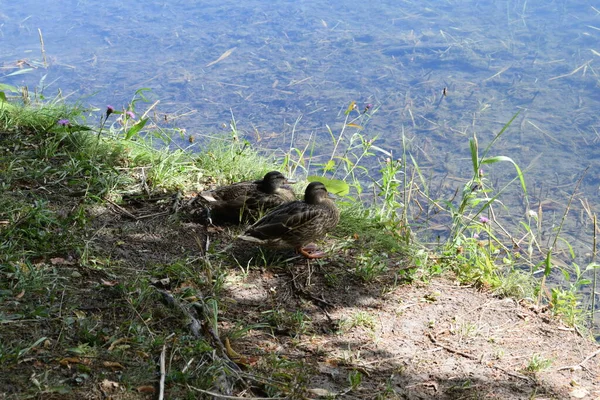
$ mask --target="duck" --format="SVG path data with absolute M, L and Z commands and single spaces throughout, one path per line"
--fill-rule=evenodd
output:
M 293 248 L 307 259 L 322 258 L 325 254 L 316 250 L 316 246 L 308 244 L 322 237 L 338 224 L 340 213 L 323 183 L 317 181 L 309 183 L 305 191 L 304 199 L 286 203 L 273 209 L 247 229 L 238 239 L 268 247 L 285 248 Z
M 296 182 L 287 178 L 280 171 L 270 171 L 260 180 L 239 182 L 200 193 L 199 196 L 208 208 L 208 216 L 211 222 L 218 224 L 225 223 L 233 223 L 254 222 L 267 211 L 282 204 L 296 200 L 296 195 L 289 185 Z

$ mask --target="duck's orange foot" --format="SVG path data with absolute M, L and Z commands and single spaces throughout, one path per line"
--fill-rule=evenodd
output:
M 298 248 L 297 251 L 299 253 L 308 259 L 315 259 L 324 257 L 326 255 L 323 251 L 318 251 L 316 245 L 311 243 L 306 246 Z

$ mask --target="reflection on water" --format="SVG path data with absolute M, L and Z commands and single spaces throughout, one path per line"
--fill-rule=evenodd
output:
M 219 132 L 234 114 L 239 128 L 268 148 L 289 147 L 293 123 L 303 116 L 294 133 L 297 147 L 303 146 L 312 133 L 328 142 L 325 125 L 339 125 L 349 101 L 355 100 L 361 107 L 370 102 L 380 108 L 368 127 L 367 135 L 379 135 L 378 145 L 400 155 L 400 134 L 403 127 L 421 167 L 444 179 L 440 191 L 453 192 L 469 175 L 468 138 L 475 132 L 484 144 L 520 109 L 521 114 L 494 152 L 513 157 L 526 171 L 527 180 L 535 201 L 551 198 L 559 203 L 548 203 L 547 210 L 558 221 L 577 178 L 586 166 L 593 166 L 581 185 L 581 194 L 595 207 L 600 179 L 596 166 L 600 153 L 599 103 L 600 11 L 586 2 L 508 1 L 469 2 L 459 1 L 349 1 L 334 6 L 323 0 L 295 1 L 205 1 L 198 5 L 182 1 L 125 3 L 108 0 L 101 3 L 86 1 L 44 2 L 26 0 L 0 3 L 0 77 L 41 61 L 38 27 L 43 33 L 49 66 L 24 74 L 2 78 L 3 83 L 35 87 L 44 76 L 45 94 L 51 95 L 60 89 L 97 106 L 125 104 L 138 88 L 149 87 L 171 122 L 192 132 Z M 583 216 L 567 227 L 582 253 L 591 251 L 590 229 Z M 505 199 L 505 204 L 520 218 L 525 211 L 520 199 Z M 493 179 L 506 180 L 514 174 L 512 168 L 495 168 Z M 573 214 L 584 214 L 583 206 L 573 203 Z M 449 95 L 440 101 L 442 88 L 447 87 Z

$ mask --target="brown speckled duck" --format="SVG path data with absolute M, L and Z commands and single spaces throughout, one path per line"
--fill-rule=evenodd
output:
M 218 188 L 214 190 L 200 193 L 200 197 L 206 202 L 210 212 L 210 217 L 214 223 L 229 223 L 252 222 L 268 210 L 296 199 L 294 192 L 286 183 L 295 183 L 288 179 L 281 173 L 277 171 L 271 171 L 266 174 L 262 180 L 240 182 Z
M 317 258 L 325 256 L 322 252 L 317 252 L 307 246 L 311 241 L 321 238 L 328 231 L 336 226 L 339 221 L 339 211 L 333 201 L 329 198 L 327 188 L 320 182 L 311 182 L 306 189 L 303 201 L 296 201 L 284 204 L 272 210 L 250 227 L 239 239 L 271 247 L 291 247 L 307 258 Z

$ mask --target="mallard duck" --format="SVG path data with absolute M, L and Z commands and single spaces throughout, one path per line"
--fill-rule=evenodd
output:
M 335 227 L 339 220 L 339 211 L 333 201 L 329 198 L 327 188 L 320 182 L 313 182 L 308 185 L 305 192 L 304 201 L 295 201 L 284 204 L 272 210 L 250 227 L 238 238 L 246 241 L 272 247 L 291 247 L 307 258 L 318 258 L 323 256 L 323 252 L 313 252 L 316 248 L 307 246 L 310 242 L 324 236 L 327 231 Z
M 286 183 L 295 183 L 288 179 L 281 173 L 277 171 L 271 171 L 266 174 L 262 180 L 240 182 L 218 188 L 212 191 L 202 192 L 200 196 L 207 204 L 211 220 L 216 223 L 227 222 L 232 223 L 253 222 L 262 214 L 268 210 L 296 199 L 294 192 Z

